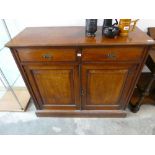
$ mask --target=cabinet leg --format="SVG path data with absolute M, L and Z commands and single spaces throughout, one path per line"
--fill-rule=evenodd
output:
M 143 93 L 141 97 L 139 99 L 135 105 L 133 105 L 130 101 L 129 105 L 129 109 L 134 113 L 138 112 L 139 111 L 142 104 L 142 100 L 143 101 L 145 96 L 144 93 Z
M 129 105 L 129 109 L 134 113 L 138 112 L 140 109 L 141 104 L 136 103 L 134 106 L 130 101 Z

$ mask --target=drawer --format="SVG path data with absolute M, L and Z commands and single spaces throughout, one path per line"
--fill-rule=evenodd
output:
M 112 47 L 96 48 L 83 48 L 82 57 L 82 61 L 139 61 L 141 59 L 143 51 L 144 51 L 144 47 L 131 47 L 125 46 L 127 47 Z
M 17 52 L 19 57 L 22 62 L 44 62 L 49 61 L 47 62 L 52 61 L 76 61 L 76 49 L 70 48 L 62 48 L 64 49 L 60 48 L 20 48 L 22 49 L 17 49 Z

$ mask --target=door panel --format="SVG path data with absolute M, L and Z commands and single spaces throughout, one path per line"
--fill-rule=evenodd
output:
M 88 71 L 88 89 L 89 97 L 87 96 L 88 97 L 87 100 L 89 99 L 89 104 L 99 104 L 99 105 L 104 103 L 105 104 L 116 104 L 116 102 L 119 98 L 122 90 L 122 86 L 124 85 L 124 82 L 126 78 L 127 74 L 127 72 L 129 71 L 121 69 L 123 70 L 92 70 Z M 97 91 L 94 91 L 95 90 Z
M 27 66 L 25 67 L 27 72 L 28 73 L 30 78 L 30 82 L 33 83 L 32 86 L 36 95 L 39 96 L 41 104 L 42 104 L 43 108 L 48 109 L 79 109 L 80 107 L 80 100 L 79 91 L 80 93 L 79 86 L 78 67 L 77 65 L 62 65 L 49 65 L 51 66 L 45 65 L 37 65 L 35 66 Z
M 33 75 L 35 79 L 36 83 L 41 94 L 42 97 L 43 95 L 43 102 L 47 104 L 58 104 L 56 103 L 65 104 L 70 104 L 74 103 L 74 97 L 73 84 L 73 74 L 71 70 L 36 70 L 38 71 L 33 71 Z
M 134 72 L 134 68 L 133 65 L 117 65 L 119 64 L 113 65 L 88 65 L 88 64 L 82 66 L 82 87 L 83 92 L 82 103 L 82 108 L 85 109 L 120 109 L 122 106 L 123 98 L 127 93 L 125 88 L 128 82 L 129 85 L 131 82 L 132 73 Z

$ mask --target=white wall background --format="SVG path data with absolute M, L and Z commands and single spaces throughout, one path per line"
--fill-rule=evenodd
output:
M 10 31 L 12 37 L 13 37 L 21 31 L 26 27 L 44 26 L 84 26 L 85 24 L 85 19 L 68 19 L 62 18 L 64 19 L 60 19 L 54 18 L 56 19 L 50 18 L 52 19 L 23 19 L 13 20 L 7 19 L 6 22 Z M 147 31 L 147 27 L 155 27 L 155 19 L 142 19 L 138 21 L 138 27 L 142 29 L 142 30 L 146 32 Z M 103 21 L 103 19 L 99 19 L 98 21 L 98 25 L 102 25 Z

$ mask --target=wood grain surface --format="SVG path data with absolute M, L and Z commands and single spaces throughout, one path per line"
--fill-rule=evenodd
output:
M 148 35 L 144 33 L 138 28 L 136 28 L 136 30 L 132 32 L 130 32 L 128 37 L 120 37 L 120 36 L 114 39 L 110 39 L 108 38 L 102 37 L 102 34 L 101 27 L 98 27 L 98 30 L 95 38 L 89 38 L 85 37 L 85 27 L 83 26 L 76 26 L 72 27 L 31 27 L 27 28 L 14 38 L 8 43 L 5 45 L 8 47 L 21 47 L 40 46 L 76 46 L 74 45 L 82 46 L 91 45 L 95 46 L 112 45 L 127 45 L 144 44 L 142 45 L 150 44 L 154 44 L 154 42 Z

